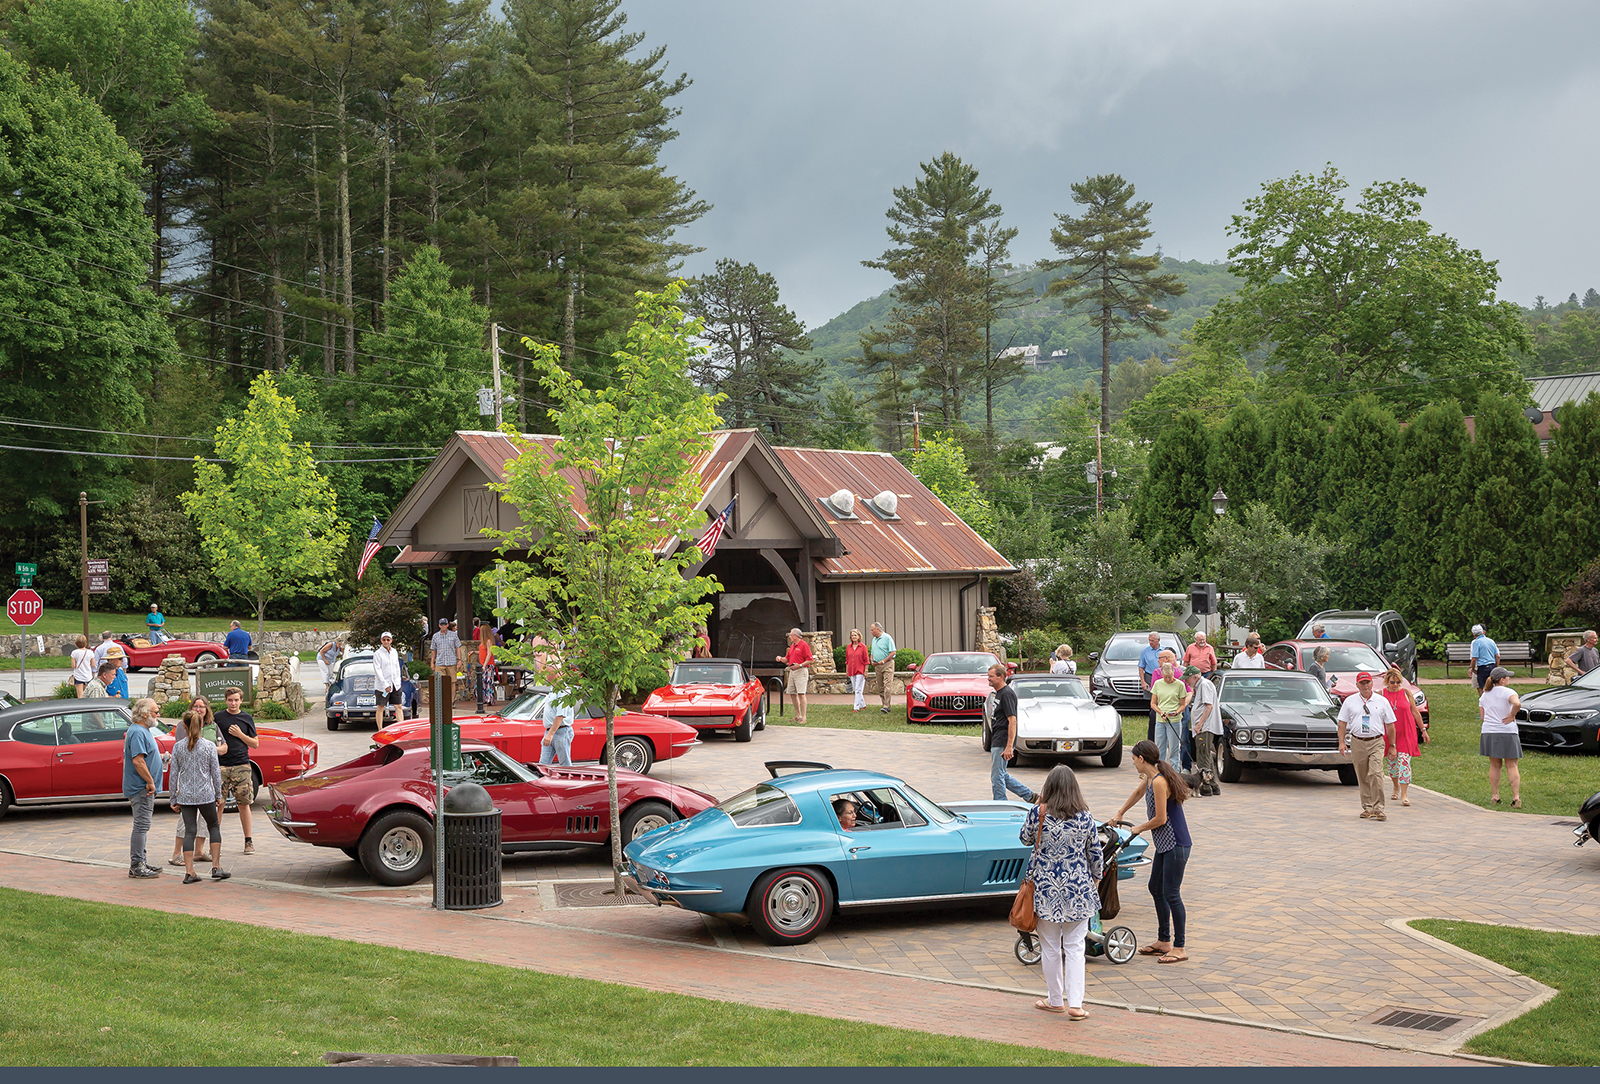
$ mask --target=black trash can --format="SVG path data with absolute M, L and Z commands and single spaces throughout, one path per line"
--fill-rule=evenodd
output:
M 444 844 L 441 850 L 444 864 L 443 908 L 459 910 L 488 908 L 502 904 L 501 874 L 502 868 L 501 814 L 482 787 L 472 783 L 462 783 L 453 788 L 445 795 L 443 813 Z

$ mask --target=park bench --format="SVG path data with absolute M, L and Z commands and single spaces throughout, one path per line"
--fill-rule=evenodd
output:
M 1531 644 L 1525 641 L 1510 641 L 1498 643 L 1501 664 L 1513 668 L 1516 663 L 1525 663 L 1529 665 L 1531 677 L 1537 659 Z M 1447 643 L 1445 657 L 1447 678 L 1449 678 L 1451 664 L 1464 664 L 1471 668 L 1471 642 Z

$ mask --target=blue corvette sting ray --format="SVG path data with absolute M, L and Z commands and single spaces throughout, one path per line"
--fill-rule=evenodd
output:
M 816 762 L 768 762 L 772 778 L 686 820 L 666 825 L 635 839 L 625 849 L 625 883 L 652 902 L 708 913 L 745 912 L 758 935 L 771 944 L 800 944 L 812 940 L 828 926 L 836 908 L 904 909 L 1013 898 L 1025 873 L 1031 850 L 1018 839 L 1029 805 L 1008 800 L 936 804 L 896 777 L 871 771 L 832 768 Z M 1131 877 L 1147 843 L 1138 838 L 1118 856 L 1119 878 Z M 858 817 L 853 829 L 845 830 L 834 808 L 841 799 L 854 803 Z M 780 775 L 782 769 L 803 769 L 796 774 Z

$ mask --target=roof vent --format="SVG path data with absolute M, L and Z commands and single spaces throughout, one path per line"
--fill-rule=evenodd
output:
M 844 518 L 855 518 L 854 512 L 855 496 L 849 489 L 842 488 L 824 500 L 831 511 Z
M 892 490 L 885 490 L 862 502 L 881 518 L 887 520 L 895 520 L 899 518 L 897 514 L 898 497 Z

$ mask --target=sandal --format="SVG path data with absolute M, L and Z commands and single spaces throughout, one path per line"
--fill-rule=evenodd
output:
M 1080 1009 L 1075 1011 L 1069 1009 L 1066 1013 L 1069 1019 L 1075 1022 L 1088 1019 L 1089 1015 L 1087 1012 Z
M 1520 798 L 1514 798 L 1511 804 L 1512 808 L 1521 808 L 1521 803 Z
M 1043 999 L 1037 999 L 1034 1003 L 1035 1008 L 1049 1013 L 1060 1014 L 1066 1013 L 1067 1009 L 1063 1006 L 1053 1006 Z
M 1405 807 L 1409 807 L 1411 804 L 1408 799 L 1402 799 L 1400 804 Z
M 1170 947 L 1158 947 L 1154 945 L 1150 945 L 1138 950 L 1138 954 L 1150 956 L 1161 956 L 1170 953 Z
M 1167 964 L 1179 962 L 1184 962 L 1188 959 L 1187 955 L 1181 956 L 1176 956 L 1169 952 L 1161 957 L 1157 963 Z

